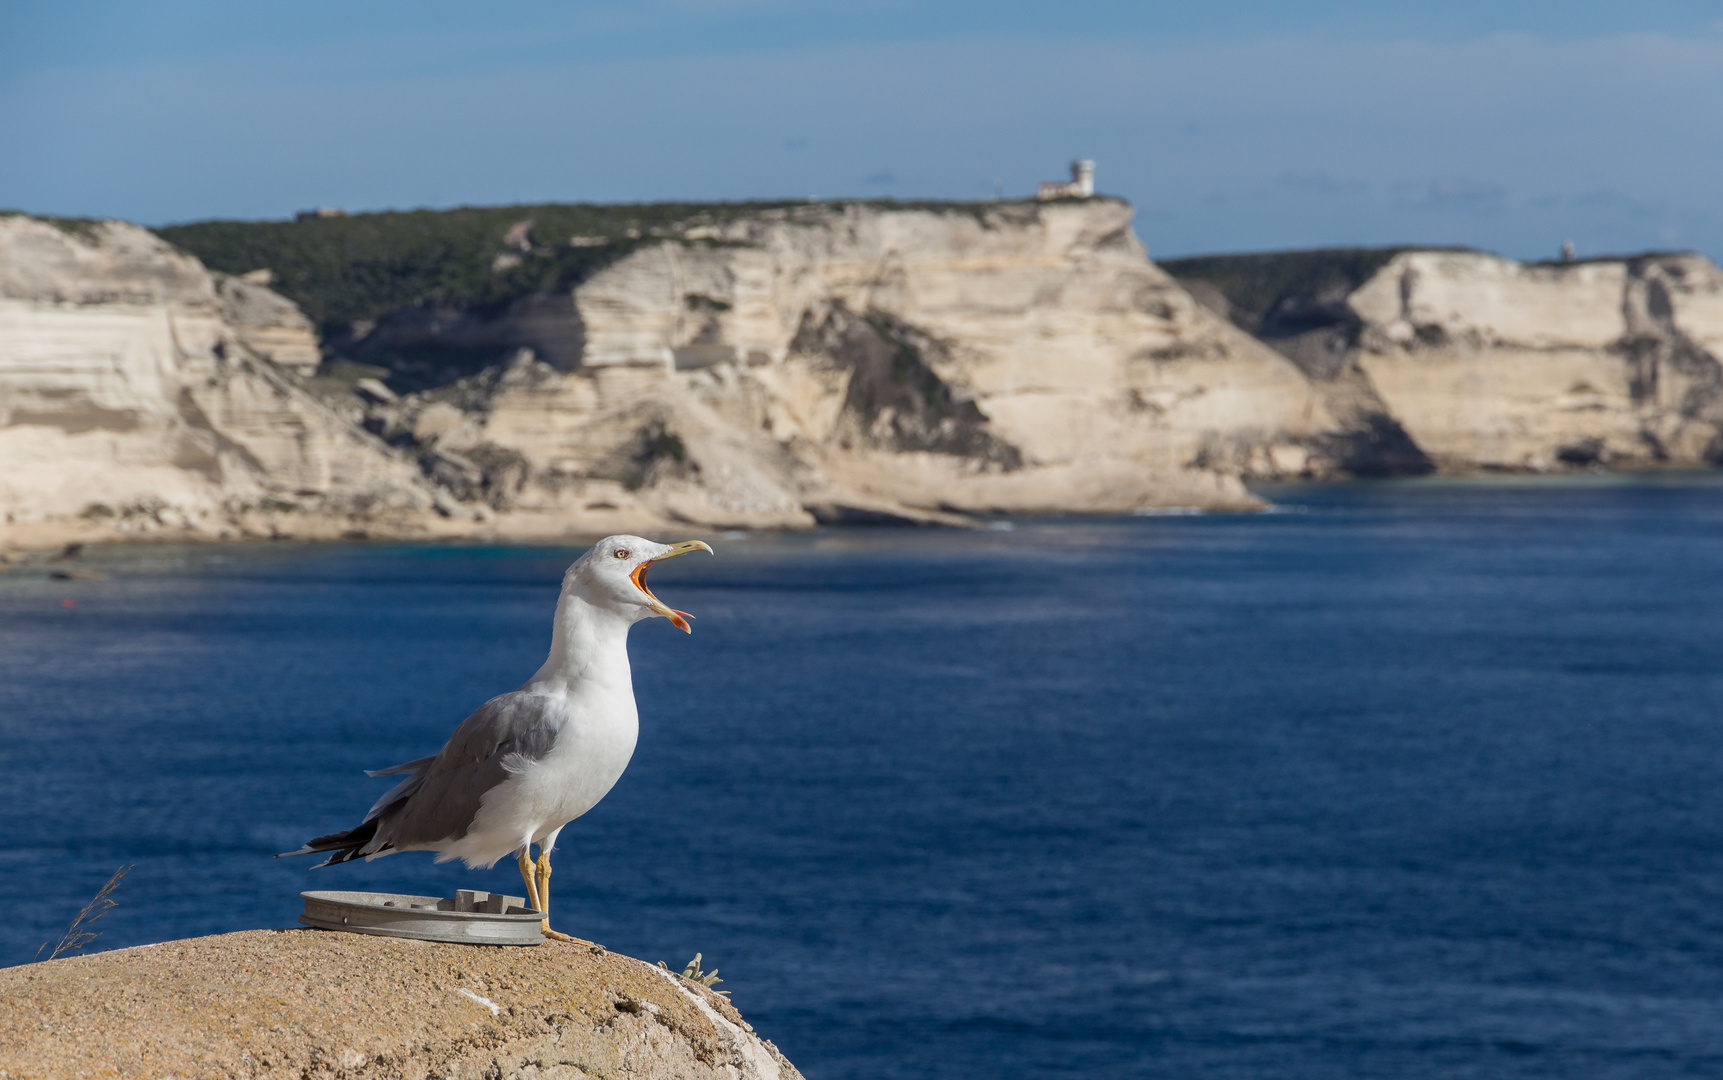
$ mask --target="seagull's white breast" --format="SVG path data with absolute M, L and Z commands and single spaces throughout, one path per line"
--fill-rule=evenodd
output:
M 631 686 L 620 693 L 604 693 L 589 684 L 574 691 L 546 693 L 546 721 L 558 731 L 549 753 L 536 760 L 519 762 L 508 780 L 485 794 L 481 808 L 466 835 L 443 849 L 446 857 L 461 857 L 471 864 L 489 864 L 529 843 L 539 844 L 570 821 L 586 813 L 606 795 L 627 768 L 638 739 L 638 717 Z
M 542 830 L 532 838 L 536 844 L 547 833 L 586 813 L 604 797 L 620 777 L 630 761 L 638 739 L 638 715 L 632 692 L 602 697 L 590 694 L 587 701 L 569 701 L 567 723 L 561 728 L 550 753 L 518 774 L 524 789 L 535 793 L 534 803 L 545 806 Z

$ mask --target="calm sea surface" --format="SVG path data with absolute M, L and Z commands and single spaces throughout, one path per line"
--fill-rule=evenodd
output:
M 562 833 L 555 902 L 562 927 L 644 959 L 718 966 L 737 1005 L 813 1079 L 1082 1077 L 1717 1077 L 1723 1061 L 1723 480 L 1666 477 L 1558 483 L 1405 483 L 1278 490 L 1276 515 L 1018 522 L 1012 531 L 874 531 L 712 538 L 719 556 L 679 559 L 653 575 L 661 597 L 700 616 L 690 638 L 655 620 L 632 632 L 642 741 L 613 794 Z M 0 574 L 0 963 L 28 962 L 119 864 L 134 864 L 95 948 L 295 922 L 302 888 L 520 891 L 512 866 L 472 873 L 413 854 L 324 870 L 269 855 L 356 820 L 387 783 L 360 772 L 430 753 L 474 706 L 530 676 L 543 658 L 561 570 L 577 551 L 512 547 L 276 546 L 104 549 L 85 558 L 107 581 L 54 581 L 29 568 Z

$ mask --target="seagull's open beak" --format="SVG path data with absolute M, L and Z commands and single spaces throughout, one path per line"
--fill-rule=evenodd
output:
M 713 549 L 703 541 L 691 540 L 672 545 L 668 552 L 656 558 L 642 562 L 630 575 L 632 582 L 649 598 L 651 611 L 667 618 L 677 627 L 685 632 L 692 632 L 687 619 L 694 617 L 688 613 L 670 608 L 653 595 L 646 583 L 646 573 L 651 566 L 662 561 L 697 550 L 712 553 Z

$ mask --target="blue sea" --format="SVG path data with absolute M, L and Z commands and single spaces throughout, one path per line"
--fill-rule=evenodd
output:
M 1723 475 L 1528 482 L 1393 482 L 1273 489 L 1278 512 L 1252 515 L 1014 521 L 986 531 L 888 529 L 708 536 L 719 554 L 678 559 L 653 573 L 660 597 L 699 616 L 689 637 L 657 619 L 632 631 L 642 737 L 632 765 L 607 800 L 563 832 L 553 902 L 561 927 L 642 959 L 717 966 L 737 1006 L 813 1080 L 953 1078 L 1717 1077 L 1723 1063 Z M 28 963 L 118 866 L 131 865 L 91 950 L 294 922 L 304 888 L 356 888 L 447 894 L 459 886 L 520 892 L 513 867 L 471 872 L 414 854 L 326 869 L 269 856 L 356 821 L 386 784 L 361 772 L 431 753 L 474 706 L 526 679 L 543 660 L 560 575 L 576 548 L 263 544 L 95 549 L 78 562 L 106 580 L 50 580 L 41 566 L 0 573 L 0 963 Z

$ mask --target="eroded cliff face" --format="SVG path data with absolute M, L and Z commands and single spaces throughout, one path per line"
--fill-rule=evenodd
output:
M 310 324 L 258 274 L 216 275 L 144 231 L 112 222 L 72 230 L 19 216 L 0 221 L 0 277 L 7 332 L 0 348 L 0 453 L 8 463 L 0 503 L 12 525 L 76 521 L 136 529 L 165 524 L 218 534 L 230 525 L 317 536 L 359 525 L 371 534 L 557 537 L 690 524 L 790 528 L 819 522 L 964 521 L 992 512 L 1120 512 L 1173 505 L 1232 510 L 1260 506 L 1239 476 L 1321 473 L 1338 467 L 1347 422 L 1296 364 L 1206 310 L 1145 258 L 1124 203 L 1099 198 L 1079 203 L 897 208 L 859 205 L 769 209 L 719 222 L 698 219 L 633 240 L 571 290 L 468 310 L 425 304 L 351 326 L 324 341 L 322 373 L 312 378 Z M 404 398 L 378 382 L 338 377 L 345 360 L 384 363 Z
M 1144 257 L 1123 202 L 1095 200 L 1074 204 L 981 206 L 952 210 L 812 207 L 688 230 L 628 255 L 574 288 L 563 325 L 546 323 L 547 303 L 532 308 L 533 323 L 446 317 L 455 338 L 517 348 L 513 360 L 455 384 L 371 408 L 369 421 L 387 440 L 420 453 L 434 476 L 526 524 L 578 515 L 641 514 L 727 525 L 794 524 L 1004 512 L 1120 512 L 1159 506 L 1242 508 L 1260 505 L 1239 483 L 1240 471 L 1274 474 L 1330 471 L 1341 429 L 1320 393 L 1294 363 L 1207 311 Z M 402 325 L 378 325 L 397 352 L 408 339 Z
M 1181 259 L 1172 268 L 1204 303 L 1251 329 L 1305 371 L 1342 424 L 1377 426 L 1382 438 L 1353 440 L 1347 471 L 1402 473 L 1438 468 L 1448 471 L 1546 471 L 1603 466 L 1711 465 L 1723 456 L 1723 271 L 1698 255 L 1673 254 L 1552 264 L 1524 264 L 1480 252 L 1447 250 L 1349 251 Z
M 1723 272 L 1695 255 L 1536 266 L 1460 251 L 1341 252 L 1189 261 L 1256 260 L 1253 308 L 1205 280 L 1176 281 L 1146 258 L 1123 202 L 1094 200 L 1039 204 L 774 206 L 577 241 L 587 270 L 567 289 L 460 307 L 432 300 L 343 326 L 319 344 L 304 316 L 258 273 L 218 275 L 142 230 L 116 222 L 68 227 L 15 215 L 0 222 L 0 509 L 13 532 L 60 525 L 115 531 L 561 537 L 671 526 L 798 527 L 820 522 L 967 522 L 982 514 L 1259 507 L 1243 479 L 1712 462 L 1723 455 Z M 514 227 L 497 273 L 555 241 Z M 1269 264 L 1288 257 L 1326 269 L 1318 282 Z
M 432 508 L 435 495 L 406 461 L 296 385 L 289 372 L 316 357 L 317 343 L 309 325 L 291 304 L 258 285 L 216 277 L 145 230 L 114 221 L 65 227 L 14 214 L 0 219 L 0 507 L 0 527 L 13 537 L 57 536 L 74 523 L 97 534 L 184 531 L 212 535 L 268 532 L 274 520 L 318 521 L 313 531 L 423 515 Z
M 1356 362 L 1418 445 L 1443 467 L 1532 470 L 1588 465 L 1715 464 L 1723 453 L 1723 273 L 1698 255 L 1666 255 L 1573 264 L 1526 265 L 1475 252 L 1411 252 L 1399 255 L 1347 299 L 1359 319 Z

